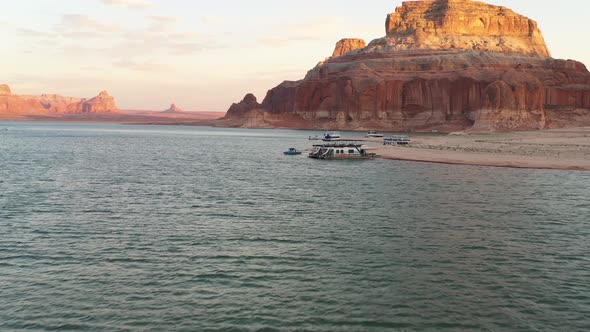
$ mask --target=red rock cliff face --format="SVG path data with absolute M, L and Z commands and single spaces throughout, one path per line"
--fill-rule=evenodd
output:
M 89 100 L 83 100 L 77 103 L 68 105 L 66 112 L 72 114 L 105 114 L 120 113 L 120 110 L 116 107 L 115 103 L 114 98 L 109 95 L 107 91 L 102 91 L 99 95 Z
M 16 95 L 10 93 L 10 88 L 5 84 L 0 87 L 0 117 L 2 114 L 19 115 L 36 115 L 51 116 L 62 115 L 109 114 L 120 113 L 119 109 L 116 107 L 114 99 L 105 91 L 101 92 L 98 96 L 89 100 L 70 97 L 65 97 L 58 95 L 52 95 L 44 94 L 40 96 Z
M 428 131 L 541 129 L 552 126 L 551 113 L 587 112 L 590 107 L 590 74 L 584 65 L 576 61 L 551 59 L 535 22 L 508 9 L 468 0 L 406 2 L 386 19 L 386 37 L 373 41 L 366 47 L 328 59 L 309 71 L 305 79 L 294 82 L 285 82 L 269 91 L 262 103 L 240 103 L 239 113 L 233 105 L 226 117 L 232 126 L 275 126 L 280 121 L 282 126 L 301 128 L 405 130 Z M 249 116 L 255 117 L 265 121 L 250 121 Z M 572 117 L 570 125 L 577 125 Z M 336 55 L 341 53 L 337 45 Z

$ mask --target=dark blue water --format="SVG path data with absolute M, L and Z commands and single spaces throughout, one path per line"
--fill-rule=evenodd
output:
M 590 329 L 590 174 L 582 172 L 511 169 L 440 165 L 381 160 L 350 162 L 328 162 L 281 155 L 287 147 L 307 148 L 310 131 L 258 130 L 80 124 L 0 123 L 0 330 L 84 330 L 107 331 L 183 330 L 190 331 L 388 331 L 392 330 L 581 331 Z

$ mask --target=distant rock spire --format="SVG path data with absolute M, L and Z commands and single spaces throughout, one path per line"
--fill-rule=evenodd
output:
M 178 107 L 177 107 L 175 103 L 172 103 L 170 107 L 167 109 L 161 112 L 162 113 L 181 113 L 184 111 Z

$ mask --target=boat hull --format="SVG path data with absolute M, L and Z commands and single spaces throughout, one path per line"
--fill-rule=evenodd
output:
M 330 157 L 324 157 L 310 154 L 308 157 L 313 159 L 324 160 L 363 160 L 372 159 L 375 157 L 373 156 L 360 156 L 340 157 L 336 157 L 338 156 Z

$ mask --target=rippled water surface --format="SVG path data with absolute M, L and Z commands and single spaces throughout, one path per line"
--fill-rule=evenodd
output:
M 0 123 L 0 330 L 86 330 L 111 331 L 179 330 L 196 331 L 371 331 L 399 330 L 578 331 L 590 329 L 590 173 L 453 166 L 391 161 L 330 162 L 281 155 L 287 147 L 307 148 L 310 131 L 258 130 L 79 124 Z

